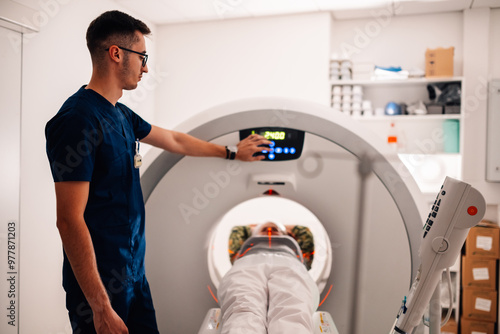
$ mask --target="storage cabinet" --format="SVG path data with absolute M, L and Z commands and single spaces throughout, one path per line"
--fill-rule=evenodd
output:
M 451 77 L 449 78 L 417 78 L 389 80 L 337 80 L 331 81 L 332 94 L 331 99 L 331 106 L 339 111 L 347 114 L 366 125 L 377 134 L 394 149 L 413 175 L 422 192 L 434 195 L 439 189 L 445 176 L 461 178 L 464 114 L 463 110 L 464 84 L 463 77 Z M 399 105 L 404 103 L 408 106 L 420 101 L 426 104 L 430 102 L 427 84 L 457 84 L 460 88 L 460 105 L 445 111 L 449 113 L 431 114 L 420 114 L 386 115 L 384 111 L 389 101 Z M 363 92 L 360 99 L 359 91 Z
M 421 190 L 431 203 L 442 184 L 445 176 L 461 179 L 463 136 L 463 129 L 465 118 L 464 107 L 464 80 L 460 77 L 448 78 L 421 78 L 389 80 L 331 80 L 331 106 L 341 112 L 349 115 L 358 121 L 364 124 L 377 134 L 384 141 L 391 146 L 412 174 Z M 441 113 L 386 115 L 385 108 L 389 102 L 411 105 L 421 100 L 425 104 L 430 102 L 427 84 L 433 84 L 450 83 L 460 85 L 460 105 Z M 441 287 L 441 305 L 444 315 L 449 310 L 451 297 L 452 324 L 458 324 L 460 315 L 461 257 L 450 269 L 451 282 L 452 286 L 450 295 L 447 280 L 447 274 L 443 272 Z M 351 108 L 347 110 L 343 95 L 350 92 L 351 97 L 347 99 L 351 104 Z M 363 96 L 355 96 L 361 92 Z M 361 105 L 353 105 L 359 101 Z M 367 107 L 368 113 L 363 109 Z M 339 91 L 341 95 L 339 100 Z

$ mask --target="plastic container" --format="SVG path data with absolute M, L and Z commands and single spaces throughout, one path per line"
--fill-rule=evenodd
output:
M 388 102 L 385 108 L 385 114 L 388 115 L 392 116 L 393 115 L 401 115 L 401 110 L 400 105 L 394 102 Z
M 445 153 L 459 153 L 459 120 L 451 119 L 443 121 L 444 145 L 443 149 Z
M 340 86 L 333 86 L 332 91 L 333 95 L 339 95 L 339 97 L 342 93 L 342 87 Z

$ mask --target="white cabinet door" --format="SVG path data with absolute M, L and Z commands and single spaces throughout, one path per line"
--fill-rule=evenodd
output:
M 500 134 L 499 130 L 500 128 L 500 79 L 490 81 L 489 94 L 487 139 L 487 157 L 486 180 L 492 182 L 500 182 Z
M 0 142 L 0 197 L 0 323 L 0 333 L 5 334 L 18 333 L 19 325 L 19 239 L 20 191 L 20 143 L 21 91 L 21 48 L 19 44 L 14 44 L 13 41 L 19 41 L 23 37 L 20 33 L 0 27 Z

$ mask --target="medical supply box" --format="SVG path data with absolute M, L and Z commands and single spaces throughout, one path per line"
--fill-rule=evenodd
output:
M 480 321 L 492 322 L 496 322 L 497 316 L 497 291 L 491 291 L 471 289 L 464 289 L 462 292 L 463 296 L 462 300 L 463 304 L 463 318 Z
M 498 261 L 500 254 L 500 230 L 498 225 L 489 221 L 483 220 L 475 227 L 471 228 L 467 237 L 462 258 L 461 275 L 461 297 L 462 311 L 460 321 L 461 333 L 466 334 L 493 334 L 495 330 L 498 313 Z
M 462 259 L 462 288 L 471 288 L 487 290 L 497 290 L 497 260 L 495 259 L 471 256 L 464 256 Z
M 425 77 L 450 77 L 454 75 L 454 68 L 453 64 L 454 58 L 454 47 L 447 48 L 427 49 L 425 53 Z
M 471 228 L 467 237 L 465 245 L 465 256 L 479 256 L 484 258 L 499 259 L 500 257 L 500 231 L 499 227 L 492 224 L 486 224 L 483 226 L 478 226 Z
M 461 334 L 475 334 L 479 333 L 484 334 L 495 334 L 495 324 L 490 322 L 482 322 L 463 318 L 460 320 L 461 326 Z

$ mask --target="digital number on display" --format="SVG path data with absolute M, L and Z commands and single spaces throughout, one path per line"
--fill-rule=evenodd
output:
M 284 140 L 286 137 L 286 132 L 284 131 L 266 131 L 262 133 L 259 134 L 261 135 L 267 139 L 270 140 Z M 254 134 L 257 132 L 254 130 L 253 129 L 252 134 Z

